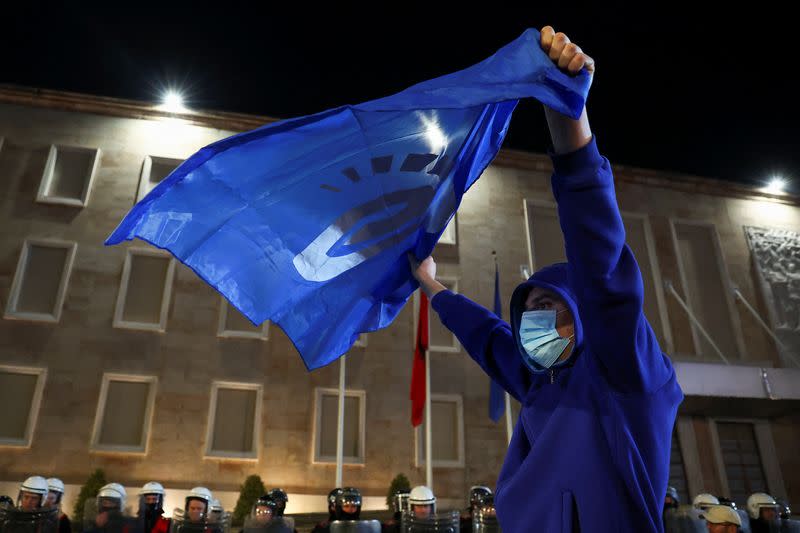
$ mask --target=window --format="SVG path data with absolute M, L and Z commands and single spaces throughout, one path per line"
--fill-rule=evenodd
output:
M 748 496 L 754 492 L 769 492 L 761 456 L 758 445 L 754 426 L 752 423 L 740 422 L 715 422 L 719 443 L 719 450 L 727 479 L 730 496 L 743 509 Z
M 220 382 L 216 382 L 212 385 L 206 446 L 206 456 L 224 458 L 257 459 L 260 442 L 260 428 L 262 397 L 262 388 L 260 384 Z
M 240 312 L 227 301 L 224 297 L 220 297 L 220 309 L 217 336 L 227 338 L 250 338 L 268 340 L 269 322 L 265 321 L 261 326 L 255 326 Z
M 672 349 L 672 340 L 667 317 L 659 269 L 649 222 L 646 215 L 629 213 L 622 216 L 626 231 L 627 242 L 634 254 L 641 270 L 645 288 L 644 311 L 663 349 L 668 351 Z M 550 203 L 526 200 L 525 211 L 529 248 L 529 259 L 534 271 L 555 263 L 567 261 L 563 236 L 558 217 L 557 205 Z
M 315 393 L 314 455 L 313 463 L 335 463 L 337 450 L 338 404 L 339 394 L 338 389 L 328 389 L 316 388 Z M 343 434 L 343 463 L 348 464 L 365 464 L 365 392 L 356 390 L 345 390 Z
M 462 399 L 460 395 L 453 395 L 431 394 L 431 427 L 433 467 L 464 467 L 464 433 Z M 416 465 L 420 467 L 425 465 L 425 419 L 423 416 L 423 423 L 416 428 Z
M 49 322 L 59 322 L 77 246 L 76 242 L 39 239 L 27 239 L 21 252 L 6 309 L 5 317 Z
M 563 237 L 555 204 L 535 202 L 527 199 L 524 203 L 529 250 L 529 260 L 534 272 L 539 269 L 552 264 L 566 261 Z
M 37 196 L 37 202 L 83 207 L 87 204 L 93 180 L 98 166 L 100 153 L 99 149 L 57 145 L 51 145 Z
M 149 249 L 128 249 L 123 269 L 122 280 L 115 309 L 114 327 L 160 331 L 165 331 L 174 275 L 175 261 L 165 252 Z
M 95 451 L 108 451 L 138 453 L 146 453 L 147 444 L 154 408 L 157 378 L 148 376 L 105 374 L 103 378 L 95 420 L 91 448 Z
M 176 159 L 152 156 L 147 156 L 144 160 L 137 197 L 137 202 L 141 200 L 165 178 L 184 161 L 180 159 Z
M 35 368 L 8 366 L 0 365 L 0 405 L 3 405 L 3 416 L 0 425 L 0 446 L 7 446 L 30 447 L 39 412 L 47 371 L 43 368 Z
M 627 243 L 633 252 L 640 269 L 644 285 L 644 312 L 656 335 L 662 350 L 672 352 L 672 341 L 663 294 L 663 287 L 650 225 L 646 215 L 628 213 L 623 215 Z
M 456 336 L 442 324 L 433 308 L 430 306 L 428 315 L 430 339 L 429 337 L 430 351 L 455 353 L 460 351 L 460 344 Z M 437 280 L 449 290 L 454 293 L 458 293 L 458 279 L 454 277 L 441 276 L 437 276 Z
M 684 299 L 700 323 L 726 357 L 730 359 L 738 356 L 737 335 L 732 316 L 733 307 L 726 269 L 722 260 L 717 235 L 713 225 L 673 221 L 673 236 L 678 259 Z M 695 355 L 713 358 L 718 358 L 717 353 L 700 332 L 692 324 L 692 335 Z

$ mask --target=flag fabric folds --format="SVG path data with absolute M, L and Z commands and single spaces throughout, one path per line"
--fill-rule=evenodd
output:
M 587 72 L 573 77 L 559 70 L 539 47 L 539 32 L 531 28 L 489 58 L 469 68 L 415 85 L 393 96 L 275 123 L 227 138 L 199 150 L 178 167 L 129 212 L 105 243 L 111 245 L 137 238 L 170 252 L 222 295 L 256 325 L 270 319 L 288 335 L 310 370 L 328 364 L 347 351 L 360 334 L 389 326 L 417 286 L 410 273 L 405 254 L 410 251 L 420 259 L 429 255 L 468 188 L 477 180 L 501 147 L 515 106 L 520 98 L 533 97 L 565 115 L 579 117 L 592 79 Z

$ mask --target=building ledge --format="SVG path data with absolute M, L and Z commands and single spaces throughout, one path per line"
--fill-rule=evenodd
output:
M 203 110 L 189 110 L 178 113 L 166 112 L 156 104 L 140 101 L 4 84 L 0 84 L 0 103 L 14 104 L 58 110 L 80 112 L 137 119 L 152 120 L 169 118 L 182 120 L 187 123 L 237 132 L 248 131 L 281 119 L 249 114 Z M 785 194 L 769 194 L 757 188 L 726 181 L 677 173 L 619 165 L 614 165 L 614 175 L 617 182 L 677 190 L 694 194 L 704 194 L 753 200 L 763 200 L 791 205 L 800 205 L 800 196 Z M 503 148 L 491 165 L 551 173 L 552 167 L 550 158 L 544 154 Z
M 678 381 L 686 397 L 681 407 L 681 413 L 723 416 L 751 416 L 768 417 L 779 416 L 800 410 L 800 368 L 765 368 L 731 365 L 677 362 L 674 365 Z

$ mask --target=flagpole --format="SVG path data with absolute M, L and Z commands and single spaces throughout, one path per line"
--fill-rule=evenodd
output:
M 431 418 L 430 367 L 428 299 L 424 291 L 420 290 L 414 301 L 419 313 L 419 319 L 416 324 L 416 341 L 412 371 L 411 389 L 412 411 L 411 421 L 416 430 L 418 438 L 425 438 L 425 448 L 422 452 L 426 466 L 426 485 L 432 488 L 432 441 Z M 419 425 L 424 422 L 424 434 L 420 433 L 421 429 Z M 422 403 L 418 400 L 424 395 Z M 424 369 L 419 367 L 424 365 Z
M 510 445 L 513 433 L 513 423 L 512 418 L 510 396 L 508 392 L 504 392 L 505 411 L 505 415 L 507 439 L 507 443 Z M 495 307 L 494 311 L 498 318 L 502 318 L 499 296 L 499 268 L 497 256 L 497 252 L 493 249 L 492 254 L 495 266 Z M 490 389 L 490 395 L 493 394 L 493 388 L 497 385 L 493 382 L 491 382 Z M 492 401 L 490 397 L 490 402 Z
M 505 411 L 507 438 L 508 444 L 510 445 L 511 440 L 513 433 L 513 424 L 511 411 L 511 407 L 510 396 L 508 392 L 505 392 Z
M 425 351 L 426 387 L 425 406 L 425 428 L 426 460 L 426 485 L 433 491 L 432 456 L 431 423 L 431 403 L 430 380 L 430 352 L 427 348 Z
M 338 396 L 337 436 L 336 453 L 336 487 L 342 487 L 343 450 L 344 416 L 345 380 L 346 354 L 340 357 L 339 385 Z
M 433 444 L 431 441 L 431 355 L 429 350 L 425 350 L 425 483 L 429 489 L 433 490 Z

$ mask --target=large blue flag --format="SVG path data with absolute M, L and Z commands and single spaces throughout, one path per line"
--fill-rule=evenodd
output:
M 531 28 L 495 54 L 470 68 L 416 85 L 393 96 L 275 123 L 218 141 L 193 154 L 133 208 L 105 243 L 111 245 L 137 237 L 169 252 L 192 269 L 256 325 L 270 319 L 289 336 L 310 370 L 325 365 L 344 354 L 361 333 L 388 327 L 416 288 L 405 257 L 410 250 L 420 259 L 429 255 L 465 193 L 494 158 L 505 136 L 512 113 L 520 97 L 533 97 L 559 112 L 577 119 L 582 111 L 592 78 L 585 71 L 575 78 L 559 70 L 539 47 L 539 32 Z
M 493 379 L 489 378 L 490 382 L 489 413 L 490 418 L 496 423 L 503 414 L 505 410 L 505 392 Z M 498 318 L 502 319 L 502 306 L 500 293 L 499 274 L 499 269 L 497 263 L 495 263 L 494 304 L 494 312 Z

